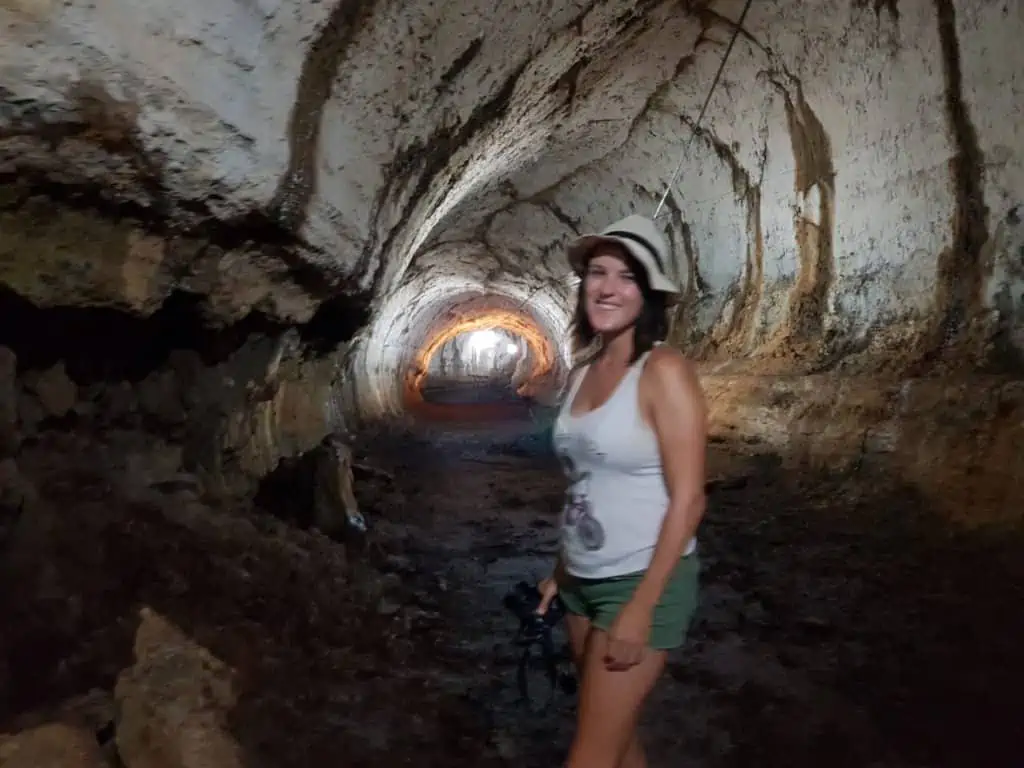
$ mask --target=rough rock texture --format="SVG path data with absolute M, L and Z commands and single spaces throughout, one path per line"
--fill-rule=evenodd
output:
M 1002 376 L 961 375 L 942 378 L 888 379 L 863 375 L 838 377 L 829 375 L 783 376 L 722 375 L 707 371 L 703 381 L 715 419 L 712 430 L 715 439 L 732 440 L 757 436 L 787 459 L 787 465 L 867 475 L 873 470 L 888 470 L 913 485 L 930 504 L 949 519 L 967 525 L 1020 523 L 1022 514 L 1020 491 L 1024 476 L 1024 380 Z
M 743 377 L 785 375 L 799 393 L 812 381 L 824 402 L 848 396 L 847 376 L 881 391 L 939 392 L 911 382 L 953 370 L 986 402 L 1002 402 L 1000 392 L 1024 372 L 1024 169 L 1022 11 L 1012 0 L 825 1 L 811 10 L 797 0 L 754 4 L 699 126 L 695 123 L 743 3 L 738 0 L 535 2 L 415 5 L 363 1 L 326 3 L 126 0 L 102 8 L 88 1 L 15 0 L 0 9 L 6 41 L 0 53 L 0 282 L 40 305 L 109 306 L 148 316 L 181 292 L 193 294 L 212 325 L 259 315 L 282 324 L 313 322 L 330 298 L 349 305 L 358 333 L 342 398 L 368 417 L 396 413 L 452 303 L 486 300 L 502 324 L 510 302 L 553 348 L 551 377 L 564 373 L 571 284 L 559 249 L 568 237 L 631 211 L 652 212 L 680 160 L 681 170 L 661 213 L 685 292 L 672 337 L 723 376 L 741 375 L 714 395 L 716 421 L 764 404 L 771 383 L 746 388 Z M 972 433 L 938 409 L 933 416 L 944 436 L 904 423 L 895 399 L 880 395 L 879 409 L 859 410 L 856 395 L 845 412 L 856 415 L 840 444 L 854 445 L 867 428 L 901 432 L 895 453 L 912 457 L 918 446 L 964 442 Z M 994 470 L 981 440 L 971 459 L 982 476 Z M 761 421 L 735 424 L 747 437 L 766 438 Z M 1020 460 L 1009 454 L 999 477 L 1018 477 Z M 264 468 L 273 462 L 249 455 L 241 464 Z M 799 456 L 803 437 L 785 441 Z M 819 412 L 800 406 L 804 424 Z
M 147 217 L 144 222 L 116 211 L 88 210 L 101 202 L 87 199 L 60 200 L 61 188 L 47 188 L 41 193 L 29 186 L 14 185 L 0 200 L 0 281 L 39 306 L 81 305 L 110 307 L 150 315 L 175 291 L 186 291 L 203 296 L 208 315 L 223 323 L 239 321 L 254 309 L 289 322 L 306 322 L 312 318 L 320 299 L 300 286 L 276 248 L 259 243 L 259 231 L 249 233 L 257 242 L 246 242 L 244 230 L 239 232 L 237 245 L 218 242 L 218 238 L 163 234 L 162 224 Z
M 299 354 L 298 335 L 286 334 L 276 339 L 260 338 L 249 342 L 220 366 L 199 371 L 184 401 L 182 414 L 186 417 L 186 458 L 206 476 L 225 483 L 223 489 L 228 491 L 232 478 L 238 478 L 242 484 L 238 491 L 243 495 L 252 489 L 251 484 L 271 472 L 281 459 L 303 454 L 313 449 L 329 434 L 343 429 L 344 425 L 335 394 L 344 356 L 337 354 L 306 361 Z
M 196 644 L 164 618 L 149 609 L 143 609 L 141 624 L 135 638 L 135 664 L 120 675 L 115 690 L 118 711 L 117 728 L 117 746 L 120 759 L 131 768 L 240 768 L 243 764 L 240 748 L 228 733 L 227 715 L 238 700 L 233 683 L 234 672 L 207 650 Z
M 92 732 L 64 724 L 49 724 L 6 737 L 0 734 L 0 764 L 7 768 L 112 768 L 113 763 L 108 762 Z
M 163 482 L 194 482 L 209 498 L 252 496 L 260 480 L 276 468 L 280 461 L 305 454 L 318 446 L 329 435 L 344 432 L 344 423 L 336 391 L 344 354 L 305 359 L 299 354 L 297 333 L 291 332 L 278 337 L 253 336 L 221 363 L 209 366 L 192 350 L 171 351 L 167 363 L 140 381 L 100 382 L 79 389 L 68 377 L 63 364 L 0 381 L 13 396 L 4 405 L 16 404 L 17 413 L 0 422 L 0 437 L 5 437 L 9 453 L 17 453 L 20 443 L 61 425 L 101 441 L 108 431 L 137 430 L 139 435 L 130 453 L 113 459 L 142 487 Z M 0 472 L 0 499 L 16 506 L 23 497 L 13 473 Z M 15 356 L 7 347 L 0 347 L 0 360 L 13 361 L 8 370 L 13 372 Z
M 15 450 L 17 444 L 16 429 L 18 416 L 17 403 L 16 357 L 10 350 L 4 347 L 0 347 L 0 456 L 7 456 Z

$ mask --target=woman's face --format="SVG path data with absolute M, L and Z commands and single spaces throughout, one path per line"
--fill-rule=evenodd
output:
M 632 271 L 616 246 L 602 245 L 597 247 L 587 266 L 583 281 L 586 315 L 596 333 L 612 333 L 620 331 L 632 325 L 640 315 L 644 300 L 641 290 Z

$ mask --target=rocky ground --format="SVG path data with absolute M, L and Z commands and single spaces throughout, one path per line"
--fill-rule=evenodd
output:
M 517 700 L 512 620 L 500 599 L 517 580 L 537 578 L 549 568 L 561 485 L 537 424 L 525 419 L 473 426 L 455 421 L 448 410 L 444 421 L 362 438 L 355 468 L 360 507 L 371 525 L 370 536 L 342 544 L 283 523 L 269 511 L 212 503 L 185 477 L 155 479 L 124 458 L 144 449 L 132 433 L 93 436 L 50 430 L 23 445 L 17 461 L 18 481 L 31 485 L 36 501 L 2 527 L 4 584 L 0 599 L 0 734 L 0 763 L 6 768 L 115 765 L 202 768 L 241 766 L 558 766 L 571 734 L 573 699 L 563 694 L 545 714 L 526 711 Z M 644 719 L 652 766 L 816 766 L 872 768 L 1001 768 L 1019 765 L 1024 739 L 1019 699 L 1024 684 L 1023 537 L 1014 531 L 976 533 L 942 527 L 914 493 L 883 476 L 793 474 L 753 445 L 718 445 L 711 448 L 711 507 L 702 534 L 705 599 L 688 645 L 675 655 Z

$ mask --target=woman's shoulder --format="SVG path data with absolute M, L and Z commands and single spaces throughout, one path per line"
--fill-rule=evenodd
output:
M 658 344 L 651 349 L 644 367 L 644 377 L 650 380 L 656 389 L 678 390 L 681 386 L 684 390 L 700 389 L 696 365 L 681 351 L 667 344 Z
M 653 346 L 648 355 L 645 369 L 650 370 L 658 375 L 662 375 L 674 373 L 678 374 L 683 372 L 696 370 L 691 360 L 680 350 L 666 343 L 661 343 Z

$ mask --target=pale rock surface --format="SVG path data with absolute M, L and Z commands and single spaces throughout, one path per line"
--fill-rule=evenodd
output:
M 289 324 L 309 322 L 330 297 L 370 306 L 345 358 L 345 385 L 278 387 L 276 405 L 243 410 L 224 435 L 274 435 L 343 407 L 369 418 L 398 414 L 425 347 L 448 331 L 451 305 L 478 300 L 498 314 L 512 307 L 556 349 L 546 374 L 557 380 L 570 361 L 566 339 L 574 287 L 562 256 L 566 240 L 631 212 L 652 213 L 667 188 L 659 219 L 674 250 L 674 270 L 684 291 L 671 338 L 715 371 L 712 418 L 754 437 L 794 446 L 815 431 L 801 428 L 781 442 L 769 421 L 731 418 L 767 406 L 771 380 L 747 387 L 744 376 L 791 377 L 787 397 L 803 397 L 811 381 L 824 401 L 853 396 L 849 409 L 888 433 L 903 433 L 902 412 L 888 394 L 867 414 L 845 377 L 881 391 L 931 392 L 913 381 L 956 370 L 992 398 L 1024 373 L 1024 153 L 1023 6 L 1012 0 L 833 0 L 754 3 L 699 126 L 694 126 L 744 2 L 737 0 L 463 3 L 459 5 L 227 0 L 14 1 L 0 7 L 5 42 L 0 52 L 0 178 L 11 181 L 0 196 L 0 282 L 37 304 L 107 306 L 148 316 L 178 290 L 200 295 L 211 322 L 231 325 L 253 311 Z M 226 442 L 248 445 L 248 465 L 267 468 L 281 453 L 244 436 Z M 909 426 L 901 451 L 936 437 Z M 869 427 L 860 421 L 839 443 L 846 444 Z M 789 429 L 791 412 L 781 408 L 771 417 Z M 925 396 L 938 409 L 957 398 Z M 983 475 L 993 465 L 974 453 Z
M 689 335 L 704 334 L 726 353 L 749 353 L 786 343 L 834 352 L 865 345 L 889 347 L 915 337 L 934 312 L 964 314 L 995 328 L 1017 313 L 1014 242 L 1019 242 L 1020 126 L 1014 111 L 1022 89 L 1014 36 L 1023 20 L 1009 2 L 909 0 L 871 7 L 848 0 L 830 0 L 812 13 L 792 2 L 754 7 L 696 138 L 689 135 L 741 3 L 547 4 L 465 5 L 452 16 L 441 7 L 329 4 L 186 3 L 172 13 L 152 2 L 125 0 L 101 11 L 92 3 L 15 2 L 3 10 L 12 41 L 0 56 L 10 87 L 5 112 L 4 167 L 76 184 L 98 183 L 175 221 L 233 220 L 256 211 L 299 233 L 301 257 L 363 288 L 391 294 L 413 262 L 442 243 L 466 243 L 515 257 L 502 266 L 498 290 L 519 271 L 538 284 L 565 274 L 556 246 L 574 233 L 634 209 L 652 211 L 678 157 L 684 166 L 663 213 L 691 301 Z M 162 246 L 129 231 L 123 291 L 143 307 L 160 295 Z M 463 272 L 450 253 L 420 284 L 442 287 Z

